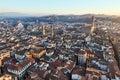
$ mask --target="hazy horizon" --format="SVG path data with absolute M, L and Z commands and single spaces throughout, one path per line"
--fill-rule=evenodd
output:
M 119 6 L 120 0 L 58 0 L 60 1 L 56 0 L 35 0 L 37 1 L 32 0 L 26 1 L 28 0 L 1 0 L 0 7 L 0 13 L 9 12 L 14 12 L 28 14 L 32 15 L 39 14 L 47 15 L 52 14 L 61 15 L 59 14 L 66 15 L 71 14 L 75 15 L 90 14 L 97 14 L 114 15 L 120 15 L 120 4 Z

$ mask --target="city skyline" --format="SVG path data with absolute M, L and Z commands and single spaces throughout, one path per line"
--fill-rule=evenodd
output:
M 0 5 L 0 80 L 120 80 L 120 8 L 120 0 L 62 0 L 6 0 L 1 0 Z
M 11 0 L 13 1 L 9 0 L 1 0 L 0 7 L 0 13 L 7 12 L 17 12 L 31 14 L 45 14 L 43 15 L 48 14 L 74 14 L 78 15 L 85 14 L 99 14 L 116 15 L 120 15 L 120 4 L 119 6 L 120 1 L 118 0 L 91 0 L 93 1 L 87 0 L 60 0 L 61 1 L 55 0 L 46 0 L 42 1 L 38 0 L 34 1 L 34 0 L 27 1 L 23 0 Z

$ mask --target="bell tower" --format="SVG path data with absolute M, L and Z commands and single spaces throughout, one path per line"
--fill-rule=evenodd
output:
M 53 38 L 54 34 L 54 29 L 52 24 L 51 29 L 51 35 Z
M 92 16 L 92 23 L 91 27 L 90 36 L 92 34 L 95 28 L 94 24 L 95 20 L 94 16 Z
M 42 24 L 42 34 L 45 35 L 46 35 L 45 28 L 44 24 L 43 26 Z

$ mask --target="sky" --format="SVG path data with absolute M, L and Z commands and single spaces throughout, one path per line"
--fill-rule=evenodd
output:
M 3 12 L 17 12 L 31 14 L 78 14 L 76 15 L 85 14 L 99 14 L 116 15 L 120 15 L 120 0 L 0 0 L 0 13 Z

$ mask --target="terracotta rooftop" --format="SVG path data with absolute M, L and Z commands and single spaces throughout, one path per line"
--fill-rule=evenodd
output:
M 17 63 L 14 65 L 12 65 L 8 66 L 8 69 L 19 71 L 21 71 L 23 68 L 24 67 L 30 62 L 33 63 L 34 61 L 34 59 L 32 58 L 28 58 L 30 59 L 26 59 L 21 62 Z
M 87 67 L 86 72 L 93 72 L 98 74 L 102 73 L 103 74 L 107 74 L 107 72 L 97 69 L 93 68 L 88 68 Z
M 71 70 L 72 69 L 74 68 L 74 62 L 73 61 L 69 61 L 65 63 L 64 62 L 64 67 Z
M 50 66 L 53 67 L 58 67 L 62 66 L 63 62 L 63 61 L 59 59 L 54 62 L 50 63 Z
M 8 57 L 4 57 L 2 60 L 2 62 L 5 62 L 10 60 L 12 58 Z
M 33 51 L 35 53 L 39 53 L 43 50 L 45 50 L 45 48 L 41 47 L 37 48 L 39 47 L 35 48 L 37 47 L 34 48 L 30 50 Z
M 79 49 L 78 54 L 85 54 L 87 52 L 84 50 L 80 50 Z
M 24 50 L 16 51 L 16 54 L 20 55 L 24 55 L 26 51 L 25 48 Z
M 79 67 L 75 67 L 72 71 L 71 75 L 72 74 L 77 74 L 82 76 L 85 75 L 85 68 Z

